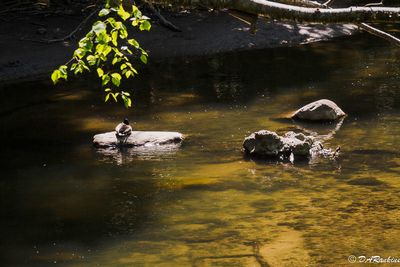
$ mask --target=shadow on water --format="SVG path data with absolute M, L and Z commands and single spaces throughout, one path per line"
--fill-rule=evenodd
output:
M 135 109 L 127 110 L 109 103 L 102 103 L 101 87 L 94 78 L 64 83 L 55 88 L 46 81 L 3 86 L 0 90 L 0 136 L 2 142 L 0 191 L 2 216 L 1 261 L 10 266 L 44 266 L 56 263 L 74 266 L 101 265 L 110 266 L 188 266 L 196 264 L 203 266 L 253 266 L 265 262 L 273 266 L 282 263 L 293 266 L 332 264 L 347 264 L 347 255 L 396 255 L 400 247 L 400 242 L 390 238 L 398 235 L 400 167 L 398 132 L 400 128 L 399 111 L 399 50 L 362 36 L 298 47 L 224 54 L 212 57 L 188 58 L 159 61 L 142 70 L 139 78 L 125 85 L 133 89 Z M 324 142 L 327 147 L 342 147 L 339 159 L 296 163 L 246 160 L 241 151 L 243 138 L 260 129 L 267 129 L 281 133 L 291 130 L 331 137 Z M 182 147 L 156 153 L 140 150 L 119 151 L 113 150 L 98 151 L 90 146 L 94 133 L 109 131 L 124 117 L 130 117 L 134 129 L 179 131 L 189 136 Z M 280 118 L 308 102 L 327 97 L 338 103 L 349 116 L 340 124 L 304 124 Z

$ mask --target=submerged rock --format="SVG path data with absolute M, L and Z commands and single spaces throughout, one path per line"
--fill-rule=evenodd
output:
M 362 178 L 356 178 L 349 181 L 347 183 L 351 185 L 369 186 L 375 186 L 384 185 L 385 183 L 373 177 L 366 177 Z
M 150 147 L 162 145 L 180 144 L 183 139 L 183 134 L 176 132 L 152 131 L 132 131 L 131 135 L 127 139 L 123 146 L 125 147 L 152 146 Z M 93 139 L 93 145 L 99 148 L 114 147 L 118 147 L 118 142 L 114 130 L 113 132 L 109 132 L 95 135 Z
M 326 99 L 323 99 L 310 103 L 299 109 L 292 115 L 292 118 L 297 119 L 306 120 L 319 121 L 324 120 L 329 121 L 336 120 L 346 115 L 334 102 Z
M 270 157 L 290 156 L 292 153 L 294 157 L 295 156 L 308 157 L 311 153 L 311 149 L 314 145 L 314 141 L 313 137 L 307 136 L 301 133 L 287 132 L 284 136 L 280 136 L 274 132 L 266 130 L 261 130 L 254 133 L 244 139 L 243 147 L 246 153 L 253 156 Z

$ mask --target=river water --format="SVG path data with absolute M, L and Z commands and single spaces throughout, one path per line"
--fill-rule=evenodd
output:
M 0 190 L 1 208 L 1 266 L 46 266 L 50 265 L 75 266 L 296 266 L 347 265 L 349 255 L 362 256 L 400 257 L 400 142 L 398 136 L 400 128 L 400 50 L 368 36 L 359 36 L 297 47 L 227 54 L 210 57 L 165 60 L 151 63 L 137 80 L 128 85 L 135 93 L 133 109 L 127 110 L 120 105 L 103 104 L 100 88 L 96 80 L 90 78 L 71 81 L 55 88 L 48 81 L 26 82 L 15 85 L 3 85 L 0 91 L 0 136 L 2 141 Z M 332 148 L 341 147 L 340 157 L 335 160 L 325 159 L 287 163 L 272 161 L 255 161 L 244 158 L 240 148 L 244 137 L 260 129 L 282 132 L 293 130 L 332 135 L 324 146 Z M 187 136 L 181 148 L 159 152 L 132 150 L 122 152 L 98 151 L 91 146 L 93 134 L 111 130 L 124 116 L 129 117 L 135 129 L 180 131 Z M 348 115 L 341 126 L 333 125 L 298 124 L 281 118 L 306 103 L 325 97 L 336 102 Z

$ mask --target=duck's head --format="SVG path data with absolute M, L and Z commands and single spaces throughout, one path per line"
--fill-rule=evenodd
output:
M 127 118 L 126 117 L 123 121 L 124 124 L 129 125 L 129 122 Z

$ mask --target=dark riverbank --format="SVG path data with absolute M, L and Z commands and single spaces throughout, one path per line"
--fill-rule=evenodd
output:
M 235 51 L 252 50 L 295 45 L 330 39 L 334 37 L 352 34 L 357 30 L 355 25 L 305 25 L 268 22 L 263 19 L 258 20 L 258 32 L 254 35 L 249 32 L 249 25 L 234 18 L 225 11 L 192 11 L 188 13 L 177 13 L 165 14 L 166 18 L 182 29 L 182 32 L 174 32 L 159 25 L 153 20 L 152 31 L 135 35 L 145 49 L 149 51 L 151 60 L 169 57 L 200 56 Z M 0 28 L 0 82 L 13 83 L 17 81 L 42 79 L 49 75 L 54 68 L 68 61 L 77 43 L 76 39 L 50 44 L 38 42 L 40 40 L 61 38 L 68 35 L 85 17 L 81 15 L 31 15 L 13 17 L 1 23 Z M 77 40 L 86 32 L 92 23 L 88 22 L 86 27 L 76 34 Z

